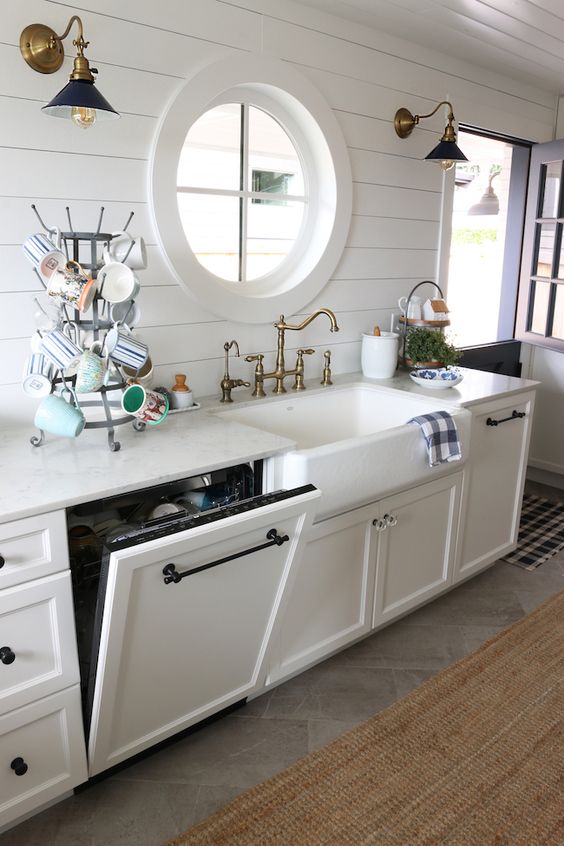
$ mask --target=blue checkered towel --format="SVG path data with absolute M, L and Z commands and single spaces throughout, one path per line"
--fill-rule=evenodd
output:
M 461 460 L 462 454 L 455 421 L 447 411 L 438 411 L 436 412 L 417 416 L 409 420 L 408 423 L 420 425 L 428 449 L 429 466 L 432 467 L 445 462 Z

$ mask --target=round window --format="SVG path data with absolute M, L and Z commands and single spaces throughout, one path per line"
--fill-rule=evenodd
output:
M 304 222 L 307 201 L 303 170 L 298 150 L 288 132 L 271 114 L 248 103 L 228 103 L 208 109 L 189 129 L 181 152 L 177 177 L 177 196 L 179 213 L 188 244 L 203 268 L 221 279 L 237 283 L 266 276 L 278 268 L 292 251 Z
M 292 314 L 312 300 L 323 289 L 342 253 L 348 232 L 352 201 L 352 181 L 345 143 L 332 112 L 318 92 L 287 64 L 259 56 L 245 55 L 214 63 L 190 79 L 172 102 L 158 130 L 151 166 L 151 205 L 160 246 L 180 283 L 212 312 L 241 322 L 262 323 L 276 318 L 280 312 Z

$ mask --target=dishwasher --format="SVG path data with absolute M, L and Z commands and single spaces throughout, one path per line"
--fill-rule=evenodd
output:
M 264 685 L 276 626 L 293 581 L 303 541 L 314 518 L 320 493 L 313 485 L 268 493 L 256 493 L 256 478 L 247 464 L 69 509 L 69 543 L 86 729 L 88 738 L 89 775 L 93 777 L 181 731 L 245 699 Z

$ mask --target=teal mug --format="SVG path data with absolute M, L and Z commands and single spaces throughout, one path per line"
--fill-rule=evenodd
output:
M 74 391 L 67 388 L 66 392 L 70 395 L 72 401 L 68 402 L 62 395 L 52 394 L 44 398 L 38 407 L 35 416 L 35 425 L 39 430 L 46 431 L 61 437 L 78 437 L 84 428 L 86 422 L 83 412 L 79 407 Z

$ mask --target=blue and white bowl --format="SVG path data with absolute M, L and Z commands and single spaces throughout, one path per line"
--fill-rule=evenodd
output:
M 414 382 L 422 387 L 433 389 L 445 389 L 453 387 L 459 384 L 463 378 L 462 374 L 455 368 L 430 368 L 411 371 L 410 376 Z

